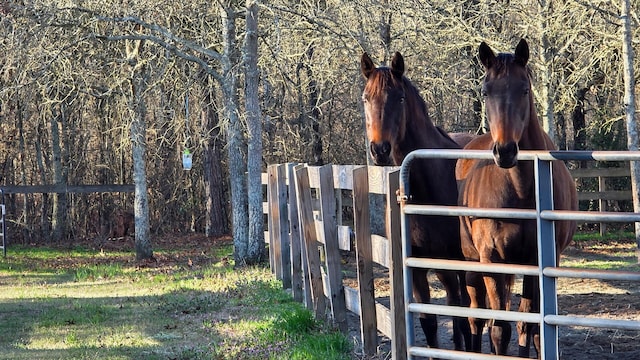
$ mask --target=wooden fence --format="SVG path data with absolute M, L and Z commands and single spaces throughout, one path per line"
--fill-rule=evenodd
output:
M 314 312 L 316 318 L 330 320 L 343 332 L 347 332 L 347 310 L 358 316 L 362 352 L 366 355 L 376 354 L 379 332 L 391 339 L 391 354 L 394 359 L 406 358 L 406 340 L 404 336 L 404 313 L 401 245 L 399 241 L 391 242 L 387 239 L 400 239 L 399 208 L 395 193 L 398 188 L 398 168 L 348 165 L 304 166 L 289 163 L 269 166 L 262 179 L 267 191 L 264 213 L 268 215 L 265 241 L 269 244 L 271 268 L 275 276 L 283 281 L 283 286 L 291 290 L 295 300 L 303 303 Z M 601 211 L 606 211 L 606 200 L 631 200 L 631 192 L 626 190 L 611 190 L 607 188 L 606 178 L 631 176 L 628 168 L 606 168 L 602 169 L 577 169 L 572 171 L 573 178 L 598 178 L 598 191 L 579 191 L 579 201 L 598 201 Z M 389 269 L 385 273 L 391 292 L 383 298 L 375 295 L 373 267 Z M 344 281 L 348 270 L 344 259 L 350 257 L 355 265 L 356 281 Z M 387 223 L 385 236 L 371 233 L 372 221 Z M 370 211 L 370 200 L 372 196 L 384 197 L 386 204 L 377 204 L 374 210 Z M 372 219 L 371 215 L 385 212 L 384 216 Z M 604 231 L 605 225 L 601 224 L 600 230 Z
M 608 183 L 608 179 L 615 178 L 630 178 L 630 171 L 629 167 L 610 167 L 608 168 L 578 168 L 570 171 L 572 175 L 579 183 L 581 179 L 590 178 L 596 178 L 598 190 L 592 191 L 588 191 L 581 189 L 578 193 L 578 197 L 579 201 L 597 201 L 597 210 L 602 211 L 609 211 L 607 204 L 610 201 L 632 201 L 632 192 L 627 188 L 624 190 L 612 189 Z M 607 232 L 607 227 L 606 223 L 600 223 L 599 228 L 600 234 L 603 235 Z
M 388 222 L 387 234 L 392 233 L 392 238 L 399 238 L 400 232 L 398 205 L 395 198 L 395 191 L 398 187 L 398 170 L 390 167 L 342 166 L 329 165 L 318 167 L 286 164 L 269 166 L 264 181 L 267 185 L 267 202 L 264 207 L 268 217 L 268 230 L 265 234 L 265 240 L 269 243 L 271 267 L 275 275 L 282 280 L 284 288 L 291 288 L 294 299 L 305 303 L 318 319 L 327 319 L 343 332 L 347 333 L 347 310 L 358 315 L 362 351 L 368 355 L 376 354 L 378 343 L 378 331 L 392 340 L 392 351 L 404 358 L 406 340 L 394 334 L 404 332 L 401 265 L 395 269 L 393 264 L 402 260 L 401 244 L 388 242 L 389 236 L 371 234 L 370 195 L 383 195 L 392 209 L 376 221 Z M 383 305 L 376 296 L 374 286 L 374 267 L 388 269 L 383 276 L 387 276 L 391 293 L 388 300 L 390 306 Z M 355 266 L 356 279 L 351 279 L 355 286 L 346 285 L 343 276 L 347 264 Z M 383 206 L 373 212 L 385 211 Z M 350 209 L 352 213 L 345 213 L 345 209 Z

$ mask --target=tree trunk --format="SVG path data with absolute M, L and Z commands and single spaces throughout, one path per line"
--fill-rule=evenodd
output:
M 628 150 L 633 151 L 638 151 L 638 140 L 637 125 L 635 117 L 636 104 L 635 103 L 635 97 L 634 56 L 632 41 L 633 36 L 632 31 L 631 7 L 630 0 L 622 0 L 622 13 L 620 17 L 622 22 L 622 46 L 624 74 L 623 73 L 625 90 L 624 97 L 624 104 L 625 120 L 627 128 L 627 134 Z M 632 197 L 633 195 L 634 212 L 640 212 L 640 191 L 639 187 L 640 175 L 640 162 L 632 161 L 630 165 L 631 169 Z M 637 247 L 636 253 L 638 263 L 640 263 L 640 223 L 635 223 L 635 232 Z
M 541 106 L 542 104 L 542 120 L 544 129 L 554 143 L 556 143 L 554 117 L 554 91 L 552 82 L 553 74 L 552 64 L 553 58 L 552 48 L 547 33 L 549 18 L 552 13 L 552 0 L 542 0 L 539 2 L 541 19 L 540 28 L 541 37 L 540 46 L 540 59 L 542 66 L 542 70 L 540 74 L 542 89 L 541 93 L 542 97 Z
M 134 41 L 133 44 L 127 44 L 127 57 L 132 68 L 131 91 L 131 96 L 129 105 L 132 118 L 130 133 L 132 145 L 133 179 L 135 187 L 134 209 L 135 219 L 135 239 L 136 261 L 153 259 L 153 253 L 149 233 L 149 213 L 145 157 L 146 153 L 146 106 L 143 98 L 147 87 L 147 68 L 144 62 L 139 62 L 139 53 L 143 45 L 143 41 Z
M 223 32 L 223 44 L 222 67 L 224 80 L 221 85 L 225 102 L 224 113 L 228 120 L 227 133 L 227 141 L 228 161 L 230 180 L 233 235 L 234 245 L 234 256 L 236 266 L 244 266 L 248 255 L 248 206 L 246 176 L 245 172 L 247 168 L 244 158 L 245 144 L 243 139 L 242 126 L 238 115 L 237 78 L 236 70 L 238 61 L 238 57 L 236 49 L 236 33 L 234 11 L 229 3 L 224 3 L 221 9 L 221 13 Z
M 247 153 L 248 185 L 248 210 L 249 226 L 248 247 L 245 262 L 249 264 L 257 264 L 263 260 L 265 252 L 263 217 L 261 173 L 262 173 L 262 118 L 259 100 L 259 72 L 257 64 L 258 60 L 258 8 L 256 0 L 246 0 L 246 30 L 244 60 L 245 70 L 245 108 L 248 127 L 248 149 Z
M 224 180 L 222 162 L 222 142 L 220 138 L 219 121 L 215 107 L 213 106 L 214 98 L 214 89 L 210 83 L 206 74 L 203 83 L 204 88 L 203 101 L 201 120 L 204 125 L 204 132 L 208 135 L 204 152 L 203 170 L 204 174 L 204 187 L 206 203 L 205 235 L 208 237 L 218 237 L 227 234 L 229 230 L 227 210 L 227 203 L 224 189 L 227 187 Z
M 50 123 L 51 127 L 53 176 L 53 183 L 57 185 L 66 183 L 62 152 L 61 139 L 61 127 L 64 127 L 64 106 L 60 105 L 58 115 L 55 114 L 55 109 Z M 53 195 L 52 222 L 52 240 L 55 242 L 60 242 L 64 235 L 65 219 L 67 212 L 67 202 L 66 194 L 62 193 L 57 193 Z

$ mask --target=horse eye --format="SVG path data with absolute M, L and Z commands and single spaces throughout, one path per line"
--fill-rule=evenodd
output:
M 403 104 L 405 100 L 405 97 L 401 97 L 400 99 L 400 103 Z

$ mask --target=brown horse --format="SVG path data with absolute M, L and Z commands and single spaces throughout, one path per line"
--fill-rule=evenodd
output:
M 422 148 L 441 149 L 455 149 L 460 147 L 448 134 L 433 124 L 428 115 L 426 104 L 413 84 L 404 75 L 404 61 L 401 53 L 395 53 L 390 67 L 376 67 L 366 52 L 361 59 L 361 70 L 366 82 L 362 96 L 366 121 L 366 130 L 369 142 L 369 151 L 376 165 L 400 165 L 407 154 L 414 150 Z M 454 217 L 436 217 L 414 216 L 409 219 L 412 244 L 412 253 L 416 256 L 451 259 L 463 259 L 459 235 L 459 220 Z M 455 160 L 435 159 L 421 159 L 414 162 L 410 172 L 410 180 L 412 202 L 422 204 L 455 205 L 457 201 L 457 187 L 455 179 Z M 436 271 L 437 275 L 445 288 L 447 295 L 447 303 L 453 305 L 466 305 L 468 301 L 464 284 L 464 274 L 448 271 Z M 417 302 L 430 303 L 430 292 L 426 269 L 413 269 L 413 293 Z M 468 347 L 470 343 L 470 334 L 468 322 L 461 318 L 453 318 L 453 338 L 456 349 L 463 350 L 463 340 Z M 430 347 L 438 347 L 436 315 L 420 314 L 420 322 Z M 468 141 L 468 137 L 459 136 L 462 142 Z
M 482 208 L 512 208 L 535 209 L 534 170 L 532 161 L 517 161 L 518 150 L 554 150 L 555 146 L 539 124 L 535 109 L 529 70 L 527 64 L 529 57 L 529 46 L 523 38 L 517 46 L 514 54 L 495 54 L 484 41 L 479 48 L 479 58 L 486 70 L 482 88 L 490 132 L 471 141 L 464 149 L 493 150 L 494 160 L 461 159 L 457 163 L 456 176 L 459 183 L 459 205 Z M 461 217 L 461 241 L 465 259 L 488 263 L 497 262 L 504 263 L 537 264 L 536 222 L 531 220 L 493 219 L 478 217 Z M 513 275 L 467 273 L 467 287 L 472 307 L 486 307 L 485 294 L 488 299 L 490 308 L 508 310 Z M 563 161 L 553 161 L 554 209 L 577 210 L 577 193 L 571 176 Z M 523 292 L 519 311 L 539 311 L 539 286 L 537 277 L 526 276 L 523 283 Z M 510 323 L 496 320 L 491 326 L 491 343 L 497 354 L 506 354 L 511 334 Z M 569 244 L 575 231 L 576 223 L 571 221 L 561 221 L 555 223 L 557 255 Z M 531 334 L 535 325 L 519 323 L 517 327 L 519 335 L 519 356 L 528 357 Z M 481 348 L 481 337 L 484 320 L 470 318 L 473 349 L 479 352 Z

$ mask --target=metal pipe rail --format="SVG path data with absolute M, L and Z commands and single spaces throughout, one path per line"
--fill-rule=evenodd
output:
M 536 209 L 482 209 L 465 207 L 409 204 L 411 193 L 409 186 L 409 174 L 411 163 L 418 158 L 475 159 L 493 159 L 492 151 L 476 150 L 425 149 L 414 151 L 406 156 L 400 170 L 400 192 L 398 197 L 401 207 L 401 225 L 404 261 L 403 265 L 406 326 L 407 352 L 410 359 L 414 356 L 429 356 L 450 359 L 484 359 L 509 358 L 425 348 L 414 346 L 414 322 L 412 313 L 428 313 L 466 317 L 471 316 L 509 321 L 540 322 L 541 354 L 543 358 L 558 359 L 558 341 L 557 326 L 578 326 L 599 327 L 629 330 L 640 330 L 640 321 L 615 320 L 598 318 L 583 318 L 557 315 L 556 277 L 565 277 L 640 281 L 640 273 L 613 271 L 604 271 L 564 268 L 558 268 L 556 262 L 554 221 L 565 220 L 588 222 L 640 222 L 640 213 L 617 213 L 553 210 L 553 182 L 551 170 L 551 161 L 562 160 L 629 161 L 640 161 L 640 151 L 519 151 L 518 161 L 534 161 L 535 177 Z M 537 220 L 538 265 L 484 264 L 468 261 L 416 258 L 411 256 L 411 242 L 407 215 L 438 216 L 476 216 L 488 218 L 503 218 Z M 412 267 L 436 269 L 504 273 L 533 276 L 538 276 L 540 280 L 540 313 L 525 313 L 412 303 Z

